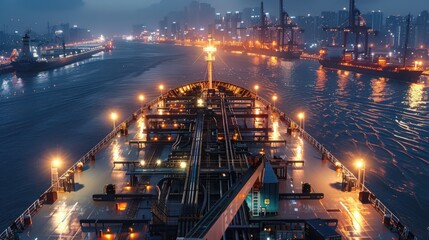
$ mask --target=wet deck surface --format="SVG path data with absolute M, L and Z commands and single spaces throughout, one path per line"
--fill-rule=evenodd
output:
M 111 183 L 116 184 L 116 193 L 130 193 L 135 192 L 154 193 L 153 187 L 148 192 L 145 188 L 139 189 L 135 188 L 131 189 L 126 188 L 127 177 L 125 175 L 125 171 L 113 170 L 113 161 L 125 161 L 123 160 L 137 161 L 143 158 L 142 153 L 135 148 L 128 145 L 128 140 L 137 137 L 137 123 L 129 128 L 129 136 L 125 137 L 118 134 L 109 144 L 106 148 L 99 152 L 96 156 L 96 160 L 86 165 L 82 172 L 75 174 L 76 191 L 68 193 L 59 193 L 57 201 L 51 205 L 44 205 L 32 219 L 32 224 L 19 236 L 23 239 L 96 239 L 95 228 L 81 229 L 79 219 L 127 219 L 127 211 L 132 201 L 125 201 L 119 200 L 115 202 L 94 202 L 92 198 L 92 194 L 99 194 L 103 193 L 104 186 Z M 139 203 L 137 216 L 147 220 L 150 216 L 150 208 L 147 200 Z M 116 202 L 128 203 L 126 210 L 116 210 Z M 120 231 L 120 225 L 109 225 L 113 233 Z M 107 223 L 104 227 L 100 224 L 98 229 L 105 229 L 109 226 Z M 134 233 L 135 238 L 141 237 L 142 233 Z M 145 227 L 140 226 L 142 231 Z
M 102 151 L 96 155 L 96 160 L 85 166 L 84 171 L 75 175 L 76 191 L 69 193 L 59 193 L 58 199 L 53 205 L 44 205 L 32 219 L 32 225 L 25 229 L 19 236 L 23 239 L 96 239 L 96 233 L 95 228 L 80 228 L 80 219 L 129 219 L 128 212 L 133 201 L 97 202 L 92 201 L 92 195 L 102 193 L 105 184 L 112 183 L 116 184 L 118 193 L 127 193 L 134 192 L 155 194 L 155 188 L 156 182 L 159 177 L 151 179 L 149 188 L 143 186 L 129 190 L 125 186 L 129 178 L 125 175 L 126 171 L 119 168 L 113 169 L 113 161 L 139 161 L 146 158 L 145 154 L 153 154 L 150 149 L 140 149 L 127 143 L 131 139 L 143 139 L 142 128 L 142 122 L 138 121 L 129 127 L 129 136 L 116 136 Z M 301 168 L 288 168 L 288 180 L 280 180 L 280 193 L 301 192 L 301 182 L 310 182 L 314 192 L 324 193 L 325 197 L 323 200 L 281 200 L 279 216 L 264 218 L 267 219 L 280 219 L 335 218 L 339 220 L 337 231 L 346 239 L 390 239 L 397 237 L 382 225 L 382 216 L 369 204 L 361 204 L 358 199 L 358 192 L 341 192 L 341 175 L 337 173 L 330 163 L 321 161 L 321 154 L 308 143 L 301 140 L 299 136 L 286 134 L 286 126 L 280 123 L 275 139 L 286 139 L 287 145 L 277 143 L 277 147 L 266 148 L 268 157 L 279 156 L 285 160 L 303 160 L 305 165 Z M 150 201 L 144 200 L 137 203 L 136 218 L 145 219 L 150 218 Z M 152 157 L 158 159 L 165 160 L 169 153 L 170 146 L 159 145 L 160 149 Z M 147 226 L 141 223 L 133 237 L 137 239 L 143 239 L 146 234 Z M 112 237 L 118 238 L 120 226 L 110 225 L 113 233 Z M 127 202 L 127 207 L 122 211 L 116 209 L 116 202 Z M 106 230 L 107 225 L 97 227 Z M 130 236 L 124 236 L 125 240 Z
M 369 204 L 362 204 L 358 198 L 358 191 L 344 192 L 341 189 L 342 176 L 328 160 L 322 161 L 321 155 L 312 145 L 301 138 L 297 132 L 291 135 L 281 132 L 281 138 L 287 141 L 286 147 L 278 147 L 271 150 L 271 154 L 278 156 L 285 160 L 295 161 L 304 160 L 304 166 L 288 167 L 287 180 L 279 180 L 279 193 L 302 193 L 302 183 L 310 183 L 312 188 L 312 192 L 324 194 L 324 199 L 320 200 L 280 200 L 280 210 L 278 216 L 269 217 L 275 219 L 311 219 L 315 218 L 328 219 L 339 219 L 337 230 L 344 239 L 394 239 L 398 237 L 382 224 L 382 216 Z M 286 126 L 280 126 L 279 129 L 286 129 Z

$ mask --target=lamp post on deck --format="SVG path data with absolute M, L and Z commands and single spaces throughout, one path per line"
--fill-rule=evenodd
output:
M 365 162 L 361 159 L 356 162 L 356 166 L 358 169 L 358 188 L 362 191 L 364 187 L 365 179 Z
M 57 192 L 59 187 L 59 180 L 58 173 L 58 169 L 60 165 L 60 160 L 58 159 L 54 159 L 51 163 L 51 184 L 53 188 L 52 191 Z
M 159 85 L 160 92 L 161 94 L 161 98 L 162 96 L 164 87 L 161 83 L 161 85 Z
M 272 97 L 274 109 L 276 106 L 276 100 L 278 99 L 277 95 L 273 95 Z
M 300 112 L 298 115 L 300 127 L 302 128 L 303 131 L 304 129 L 304 119 L 305 117 L 304 112 Z
M 145 95 L 141 94 L 139 96 L 140 104 L 140 108 L 142 114 L 143 111 L 143 106 L 144 96 Z
M 257 100 L 257 93 L 259 89 L 259 85 L 255 85 L 254 87 L 255 93 L 255 97 Z
M 114 112 L 111 113 L 111 118 L 113 122 L 113 131 L 116 127 L 116 121 L 118 117 L 118 115 Z

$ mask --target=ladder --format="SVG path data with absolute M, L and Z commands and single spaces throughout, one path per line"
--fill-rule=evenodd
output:
M 252 191 L 252 216 L 259 216 L 259 191 L 253 188 Z

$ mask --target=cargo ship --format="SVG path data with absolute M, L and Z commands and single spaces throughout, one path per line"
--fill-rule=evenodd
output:
M 299 121 L 295 121 L 270 102 L 248 88 L 213 79 L 213 66 L 216 48 L 210 45 L 205 48 L 207 67 L 207 78 L 175 87 L 146 103 L 120 124 L 114 124 L 119 115 L 112 111 L 113 130 L 86 154 L 60 176 L 58 171 L 60 159 L 53 159 L 51 166 L 51 186 L 37 199 L 0 235 L 0 239 L 212 239 L 357 239 L 413 239 L 412 232 L 365 186 L 364 169 L 360 169 L 358 178 L 304 129 L 304 113 L 298 116 Z
M 23 45 L 22 50 L 16 58 L 11 63 L 13 67 L 16 72 L 34 72 L 43 71 L 56 68 L 89 58 L 93 55 L 98 53 L 106 49 L 106 47 L 102 45 L 86 49 L 79 49 L 79 50 L 67 53 L 65 48 L 65 44 L 63 41 L 63 53 L 59 55 L 55 56 L 47 57 L 40 56 L 35 52 L 31 51 L 30 40 L 29 32 L 23 36 L 22 41 Z
M 334 44 L 321 49 L 319 61 L 323 67 L 329 69 L 350 71 L 365 74 L 381 77 L 397 79 L 404 81 L 414 81 L 418 80 L 423 71 L 421 68 L 407 66 L 406 62 L 407 60 L 408 42 L 410 27 L 410 15 L 408 15 L 402 60 L 401 64 L 388 63 L 385 56 L 381 56 L 374 60 L 371 53 L 371 49 L 368 44 L 369 40 L 369 35 L 377 33 L 373 29 L 367 26 L 360 12 L 355 5 L 355 0 L 349 0 L 349 18 L 347 27 L 324 28 L 324 30 L 335 34 L 339 32 L 343 32 L 343 42 L 341 46 Z M 354 34 L 355 40 L 352 51 L 347 49 L 347 43 L 349 34 Z M 363 51 L 359 50 L 361 34 L 365 38 L 363 42 Z
M 9 63 L 5 64 L 0 64 L 0 74 L 8 73 L 13 72 L 13 66 Z
M 351 57 L 346 54 L 340 54 L 343 50 L 342 48 L 330 47 L 332 48 L 327 47 L 320 50 L 320 57 L 319 61 L 321 65 L 325 68 L 329 69 L 349 71 L 381 77 L 397 79 L 405 81 L 414 81 L 419 79 L 423 72 L 423 70 L 413 67 L 395 64 L 389 64 L 385 57 L 379 57 L 376 62 L 365 60 L 352 60 Z

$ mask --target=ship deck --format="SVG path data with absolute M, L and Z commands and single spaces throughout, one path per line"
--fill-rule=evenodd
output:
M 119 131 L 95 156 L 95 160 L 91 161 L 84 165 L 83 172 L 75 172 L 75 191 L 58 193 L 58 200 L 52 204 L 44 204 L 32 218 L 32 223 L 19 233 L 20 239 L 97 239 L 97 233 L 101 230 L 104 234 L 103 239 L 145 239 L 149 233 L 149 224 L 153 223 L 151 207 L 158 197 L 157 184 L 169 170 L 160 166 L 158 174 L 147 174 L 134 186 L 129 186 L 130 178 L 127 174 L 131 171 L 143 171 L 134 166 L 144 159 L 147 172 L 150 165 L 155 168 L 166 163 L 172 148 L 172 143 L 160 141 L 156 143 L 147 141 L 147 124 L 139 114 L 128 126 L 128 136 L 121 135 Z M 263 221 L 289 221 L 318 218 L 325 219 L 338 219 L 337 231 L 345 239 L 393 239 L 397 236 L 382 224 L 382 216 L 369 204 L 362 204 L 359 200 L 357 191 L 345 192 L 341 190 L 342 176 L 328 160 L 322 161 L 320 152 L 300 136 L 301 132 L 286 133 L 286 122 L 280 121 L 279 114 L 271 111 L 263 103 L 257 101 L 254 109 L 261 109 L 261 115 L 266 114 L 271 118 L 268 128 L 272 130 L 270 134 L 270 140 L 276 140 L 268 144 L 256 141 L 245 141 L 251 152 L 259 152 L 263 147 L 267 158 L 284 164 L 288 161 L 297 161 L 295 165 L 287 168 L 287 178 L 279 180 L 279 194 L 301 193 L 301 183 L 306 182 L 310 183 L 314 192 L 324 194 L 324 199 L 304 200 L 291 200 L 281 199 L 279 203 L 280 208 L 277 216 L 253 216 L 250 220 L 254 222 Z M 92 194 L 102 194 L 106 184 L 116 184 L 116 194 L 135 194 L 140 196 L 138 200 L 118 197 L 115 201 L 93 201 Z M 163 103 L 152 102 L 151 109 L 145 107 L 144 116 L 154 116 L 165 108 L 156 108 Z M 80 224 L 81 219 L 94 220 L 94 223 Z M 239 124 L 250 125 L 253 120 L 247 119 Z M 238 105 L 230 105 L 240 111 Z M 133 226 L 133 234 L 129 230 L 129 226 Z M 132 140 L 142 143 L 131 144 Z M 108 229 L 112 230 L 110 234 L 106 234 Z M 246 169 L 237 168 L 237 172 Z M 180 168 L 175 174 L 180 175 Z M 132 220 L 138 220 L 133 225 Z

